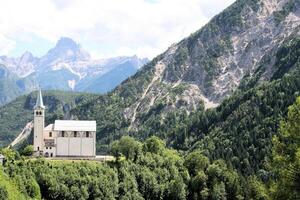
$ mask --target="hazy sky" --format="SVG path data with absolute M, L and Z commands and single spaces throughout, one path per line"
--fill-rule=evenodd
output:
M 234 2 L 234 0 L 104 0 L 0 0 L 0 55 L 19 56 L 28 50 L 36 56 L 40 56 L 46 53 L 49 49 L 53 47 L 58 39 L 63 36 L 71 37 L 76 41 L 81 44 L 83 48 L 90 52 L 94 58 L 103 58 L 121 55 L 137 55 L 141 57 L 145 57 L 152 58 L 163 51 L 173 43 L 177 42 L 203 26 L 212 17 Z

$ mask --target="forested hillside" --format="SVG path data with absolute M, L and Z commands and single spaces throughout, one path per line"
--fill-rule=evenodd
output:
M 226 160 L 219 159 L 215 160 L 207 158 L 203 152 L 198 150 L 183 154 L 165 147 L 165 142 L 154 136 L 150 137 L 142 143 L 128 136 L 124 136 L 120 140 L 113 142 L 110 149 L 116 160 L 105 163 L 99 163 L 91 161 L 55 161 L 40 159 L 33 160 L 21 158 L 18 153 L 8 149 L 4 149 L 0 152 L 6 156 L 6 161 L 3 167 L 0 167 L 0 199 L 85 199 L 177 199 L 210 199 L 214 200 L 225 199 L 254 199 L 265 200 L 272 199 L 279 200 L 286 199 L 291 200 L 300 198 L 299 182 L 300 160 L 299 154 L 300 144 L 299 136 L 300 126 L 300 96 L 295 103 L 289 109 L 287 118 L 281 121 L 279 135 L 273 137 L 273 155 L 271 160 L 266 162 L 267 172 L 261 172 L 257 175 L 242 175 L 230 165 L 226 164 Z
M 266 84 L 282 77 L 287 72 L 296 68 L 299 55 L 299 28 L 300 20 L 298 15 L 300 7 L 298 1 L 285 1 L 267 0 L 261 1 L 247 0 L 239 0 L 215 17 L 205 26 L 197 32 L 178 43 L 173 45 L 165 52 L 154 59 L 133 76 L 126 80 L 112 92 L 76 108 L 72 112 L 73 116 L 82 119 L 96 119 L 98 123 L 99 150 L 107 148 L 107 144 L 125 134 L 131 135 L 141 139 L 155 134 L 167 140 L 174 147 L 182 146 L 183 150 L 190 147 L 190 142 L 183 138 L 179 143 L 175 141 L 177 136 L 170 136 L 170 128 L 181 129 L 185 124 L 184 119 L 194 112 L 200 113 L 216 107 L 221 104 L 219 109 L 225 105 L 224 100 L 231 96 L 240 97 L 235 93 L 246 93 L 255 87 Z M 193 137 L 188 140 L 194 141 Z M 278 19 L 280 12 L 282 16 Z
M 184 157 L 174 150 L 167 149 L 162 141 L 155 137 L 151 137 L 143 143 L 138 142 L 129 137 L 123 137 L 121 140 L 114 143 L 112 149 L 115 155 L 125 155 L 115 161 L 103 164 L 91 161 L 79 161 L 75 162 L 65 161 L 28 160 L 20 159 L 18 154 L 7 150 L 1 151 L 9 158 L 5 164 L 3 169 L 6 175 L 10 177 L 10 183 L 19 188 L 25 199 L 38 199 L 42 198 L 49 199 L 145 199 L 205 199 L 249 199 L 258 196 L 263 198 L 266 194 L 261 189 L 261 183 L 252 176 L 248 182 L 234 170 L 227 166 L 223 160 L 219 160 L 211 161 L 199 152 L 194 152 Z M 13 193 L 8 190 L 9 184 L 0 182 L 0 191 L 4 194 L 2 199 L 12 199 Z

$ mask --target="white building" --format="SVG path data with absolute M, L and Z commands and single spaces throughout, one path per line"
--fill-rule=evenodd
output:
M 42 155 L 46 157 L 55 157 L 59 156 L 64 157 L 94 157 L 96 154 L 96 121 L 90 121 L 68 120 L 55 120 L 54 124 L 50 124 L 46 127 L 44 127 L 45 107 L 43 104 L 43 101 L 41 91 L 39 91 L 35 107 L 34 108 L 34 150 L 37 155 Z

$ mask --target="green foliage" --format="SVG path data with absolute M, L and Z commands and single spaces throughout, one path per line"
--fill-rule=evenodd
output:
M 274 136 L 273 141 L 274 146 L 273 149 L 273 169 L 276 176 L 276 181 L 274 187 L 274 191 L 273 195 L 274 199 L 285 199 L 289 200 L 294 199 L 300 199 L 300 134 L 300 96 L 293 105 L 289 107 L 288 112 L 287 120 L 281 121 L 280 128 L 280 133 L 278 136 Z
M 100 163 L 92 161 L 80 161 L 76 162 L 64 161 L 47 161 L 43 159 L 31 159 L 25 160 L 20 158 L 16 158 L 8 161 L 4 168 L 5 174 L 15 185 L 20 193 L 28 198 L 37 199 L 144 199 L 154 200 L 159 199 L 181 200 L 188 199 L 240 199 L 244 197 L 250 197 L 251 193 L 247 190 L 243 191 L 242 186 L 246 187 L 237 172 L 229 168 L 224 161 L 218 160 L 210 163 L 208 159 L 199 152 L 192 152 L 184 157 L 175 150 L 168 149 L 165 145 L 163 141 L 156 137 L 151 137 L 142 144 L 127 136 L 125 136 L 115 143 L 122 151 L 127 152 L 128 159 L 122 159 L 107 163 Z M 139 145 L 139 154 L 132 160 L 133 154 L 128 152 L 129 148 Z
M 29 156 L 33 155 L 34 149 L 33 145 L 29 145 L 27 146 L 21 151 L 21 155 L 28 156 Z
M 277 67 L 277 71 L 274 74 L 272 78 L 275 79 L 281 78 L 284 74 L 288 72 L 293 66 L 298 65 L 299 67 L 300 63 L 300 37 L 296 37 L 287 42 L 281 47 L 279 49 L 277 52 L 276 59 L 275 67 Z
M 267 186 L 260 181 L 257 177 L 253 176 L 251 176 L 247 182 L 249 183 L 249 192 L 251 196 L 255 199 L 266 200 L 271 200 L 270 196 L 270 192 L 268 191 Z
M 208 167 L 209 163 L 209 159 L 205 156 L 200 153 L 201 152 L 196 151 L 191 153 L 190 153 L 186 156 L 185 161 L 185 165 L 189 171 L 190 174 L 193 175 L 197 175 L 198 172 L 202 170 L 202 171 Z
M 151 136 L 153 137 L 148 138 L 145 142 L 143 146 L 143 150 L 146 152 L 148 152 L 156 154 L 161 154 L 165 149 L 165 144 L 162 140 L 155 136 Z
M 135 160 L 139 154 L 139 152 L 141 148 L 141 144 L 133 139 L 133 138 L 128 136 L 124 136 L 118 141 L 114 141 L 111 146 L 111 152 L 118 160 L 121 155 L 122 155 L 126 157 L 126 159 L 131 160 Z
M 0 185 L 0 200 L 7 200 L 8 198 L 8 193 L 5 187 L 4 187 Z
M 30 198 L 21 192 L 14 181 L 7 175 L 3 172 L 3 169 L 0 165 L 0 199 L 7 200 L 21 200 L 30 199 Z

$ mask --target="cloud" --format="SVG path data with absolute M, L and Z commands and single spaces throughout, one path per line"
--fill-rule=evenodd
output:
M 11 40 L 8 38 L 2 35 L 0 35 L 0 55 L 5 55 L 9 53 L 10 51 L 14 49 L 16 44 L 15 43 L 13 40 Z
M 232 0 L 143 0 L 70 0 L 0 0 L 0 36 L 7 39 L 6 35 L 14 41 L 22 40 L 23 35 L 31 35 L 33 41 L 35 36 L 41 38 L 54 42 L 62 36 L 72 37 L 95 55 L 103 57 L 115 56 L 125 54 L 136 54 L 140 56 L 146 56 L 151 58 L 164 50 L 173 43 L 178 41 L 197 30 L 202 26 L 215 14 L 220 11 L 234 1 Z

